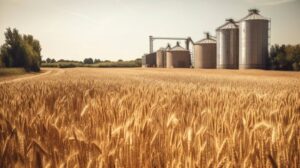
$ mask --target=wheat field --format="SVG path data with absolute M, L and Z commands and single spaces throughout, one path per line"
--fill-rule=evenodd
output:
M 280 72 L 249 70 L 240 71 L 230 70 L 154 69 L 103 69 L 73 68 L 64 70 L 56 69 L 47 69 L 50 73 L 38 77 L 0 84 L 0 167 L 54 167 L 84 168 L 89 167 L 121 167 L 128 168 L 151 167 L 251 167 L 300 167 L 300 74 L 295 72 Z

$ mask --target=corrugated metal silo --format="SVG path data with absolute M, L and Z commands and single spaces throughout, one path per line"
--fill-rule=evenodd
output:
M 259 14 L 259 11 L 255 9 L 250 9 L 248 15 L 240 21 L 239 25 L 240 27 L 240 36 L 239 43 L 240 47 L 239 58 L 239 68 L 242 69 L 255 69 L 253 68 L 261 69 L 265 69 L 268 57 L 268 36 L 269 24 L 269 20 Z
M 180 46 L 178 42 L 177 41 L 177 45 L 174 47 L 166 51 L 166 67 L 169 68 L 189 68 L 191 65 L 191 60 L 190 51 Z
M 216 68 L 216 40 L 212 39 L 210 35 L 207 33 L 205 39 L 199 41 L 194 44 L 194 67 L 197 68 Z
M 239 65 L 239 28 L 235 21 L 232 19 L 227 19 L 225 24 L 216 29 L 217 35 L 217 68 L 220 69 L 238 69 Z
M 156 67 L 156 53 L 154 52 L 155 53 L 146 54 L 142 56 L 142 67 Z
M 166 49 L 164 48 L 160 48 L 156 53 L 156 64 L 158 68 L 161 68 L 166 67 Z

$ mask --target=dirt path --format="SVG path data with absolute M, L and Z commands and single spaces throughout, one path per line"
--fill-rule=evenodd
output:
M 42 69 L 43 73 L 35 74 L 29 74 L 17 76 L 12 78 L 4 79 L 1 81 L 0 80 L 0 84 L 9 83 L 17 82 L 25 80 L 38 78 L 43 77 L 49 75 L 54 75 L 62 73 L 64 70 L 56 68 L 44 68 L 46 69 Z

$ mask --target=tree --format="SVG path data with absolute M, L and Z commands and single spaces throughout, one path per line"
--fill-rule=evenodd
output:
M 269 66 L 271 69 L 284 70 L 299 70 L 300 68 L 300 45 L 294 45 L 296 46 L 290 45 L 284 45 L 278 46 L 280 45 L 275 45 L 271 47 L 270 53 Z
M 135 61 L 135 62 L 137 65 L 138 66 L 142 66 L 142 59 L 141 58 L 137 58 Z
M 56 60 L 55 59 L 51 59 L 50 63 L 56 63 Z
M 47 58 L 46 61 L 46 63 L 51 63 L 51 59 L 49 58 Z
M 123 62 L 123 60 L 121 59 L 119 59 L 118 62 Z
M 1 46 L 0 55 L 2 64 L 4 65 L 2 66 L 11 67 L 12 67 L 13 63 L 13 58 L 9 55 L 8 50 L 9 52 L 8 45 L 9 44 L 5 44 Z
M 100 59 L 96 59 L 95 58 L 94 63 L 100 63 L 102 61 Z
M 85 64 L 93 64 L 93 59 L 91 58 L 85 58 L 83 62 Z
M 42 58 L 41 53 L 41 48 L 40 44 L 38 40 L 34 39 L 32 35 L 20 35 L 17 29 L 14 29 L 8 28 L 4 34 L 5 34 L 5 44 L 2 45 L 0 50 L 0 54 L 1 62 L 7 67 L 23 67 L 27 71 L 40 71 L 40 67 Z

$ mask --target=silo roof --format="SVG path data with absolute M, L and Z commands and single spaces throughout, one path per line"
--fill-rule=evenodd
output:
M 172 50 L 169 51 L 189 51 L 187 50 L 186 49 L 182 47 L 177 45 L 178 46 L 176 46 L 170 49 Z
M 256 9 L 250 9 L 249 12 L 249 14 L 245 17 L 240 20 L 239 21 L 239 22 L 247 20 L 270 20 L 265 17 L 259 14 L 259 11 Z
M 216 29 L 216 30 L 225 29 L 238 29 L 238 25 L 236 23 L 230 22 L 226 22 L 226 23 Z
M 240 21 L 249 20 L 268 20 L 268 19 L 259 14 L 253 14 L 246 16 L 246 17 L 241 19 Z
M 203 44 L 212 43 L 216 43 L 216 40 L 212 39 L 208 38 L 210 39 L 204 38 L 206 39 L 203 39 L 199 41 L 195 42 L 195 44 Z

